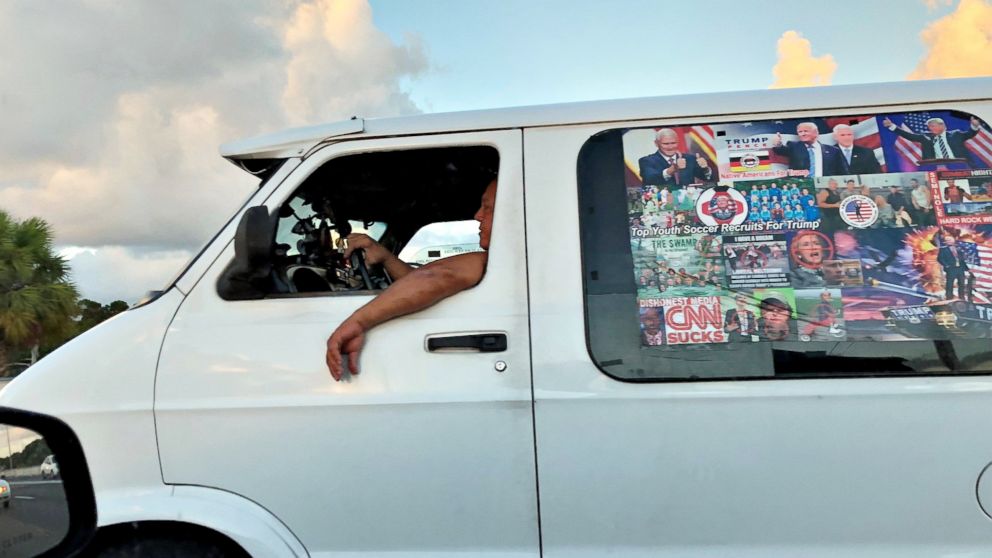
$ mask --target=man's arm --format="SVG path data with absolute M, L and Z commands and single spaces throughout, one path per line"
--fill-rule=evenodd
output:
M 450 257 L 436 261 L 410 271 L 370 302 L 356 311 L 337 328 L 327 341 L 326 363 L 335 381 L 340 380 L 343 373 L 343 353 L 348 355 L 351 374 L 359 374 L 358 363 L 366 332 L 373 327 L 394 318 L 422 310 L 452 295 L 477 285 L 481 280 L 485 272 L 488 256 L 484 251 Z
M 821 208 L 834 208 L 839 207 L 839 204 L 829 203 L 825 201 L 829 195 L 826 189 L 817 194 L 817 205 Z

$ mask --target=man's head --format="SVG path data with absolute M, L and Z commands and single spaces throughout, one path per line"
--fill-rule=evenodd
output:
M 791 316 L 791 306 L 786 302 L 773 296 L 763 299 L 759 304 L 759 309 L 761 317 L 765 323 L 766 334 L 778 333 L 775 338 L 784 337 L 788 329 L 788 322 Z
M 856 185 L 856 181 L 852 179 L 848 179 L 846 182 L 846 189 L 849 190 L 854 190 Z
M 821 294 L 819 299 L 823 302 L 830 302 L 832 298 L 832 296 L 830 292 L 826 290 L 824 290 Z
M 844 124 L 839 124 L 833 128 L 833 135 L 838 145 L 843 148 L 850 148 L 854 142 L 854 131 L 851 126 Z
M 828 182 L 828 188 L 831 190 L 835 190 L 838 188 L 838 184 L 836 180 L 831 178 Z
M 819 133 L 816 125 L 811 122 L 804 122 L 797 125 L 797 134 L 801 142 L 808 144 L 816 142 Z
M 916 188 L 920 185 L 918 180 L 916 179 L 910 179 L 910 187 L 915 188 Z
M 678 151 L 678 134 L 672 129 L 668 128 L 664 128 L 657 131 L 654 143 L 663 156 L 668 157 L 675 155 Z
M 743 294 L 738 294 L 735 298 L 735 302 L 738 310 L 742 310 L 746 309 L 746 306 L 748 301 L 748 297 Z
M 944 122 L 941 118 L 930 118 L 926 123 L 927 127 L 932 134 L 937 135 L 943 134 L 946 130 L 946 126 Z
M 473 218 L 480 223 L 480 247 L 486 250 L 489 249 L 492 230 L 496 194 L 497 182 L 494 178 L 486 188 L 482 196 L 480 207 Z
M 653 308 L 647 308 L 641 318 L 641 323 L 643 324 L 645 333 L 652 335 L 656 335 L 660 330 L 661 322 L 657 310 Z
M 889 188 L 891 193 L 895 193 L 899 192 L 899 188 L 898 185 L 896 185 L 892 184 L 894 185 L 889 185 Z
M 824 278 L 828 284 L 838 284 L 843 281 L 845 273 L 844 263 L 839 260 L 825 260 L 821 269 L 823 270 Z
M 953 188 L 957 188 L 956 182 L 953 180 L 948 180 L 947 183 L 947 187 Z

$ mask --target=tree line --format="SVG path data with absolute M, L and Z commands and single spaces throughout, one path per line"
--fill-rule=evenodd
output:
M 127 303 L 118 300 L 106 305 L 87 299 L 80 299 L 77 289 L 71 280 L 67 261 L 53 250 L 53 229 L 43 220 L 35 217 L 19 221 L 0 209 L 0 378 L 13 376 L 49 352 L 102 321 L 128 308 Z

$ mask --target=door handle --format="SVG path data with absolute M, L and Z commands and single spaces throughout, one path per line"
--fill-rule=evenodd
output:
M 502 352 L 507 350 L 507 337 L 505 333 L 480 333 L 482 334 L 446 335 L 427 338 L 427 351 L 432 352 L 447 349 L 475 350 L 481 352 Z

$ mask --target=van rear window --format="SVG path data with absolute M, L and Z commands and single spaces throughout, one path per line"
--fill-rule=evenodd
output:
M 638 380 L 751 378 L 990 372 L 992 365 L 992 135 L 986 122 L 962 111 L 934 111 L 609 130 L 588 140 L 578 162 L 584 275 L 590 353 L 604 371 L 618 378 Z

